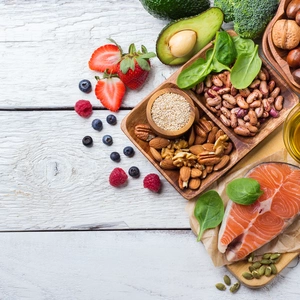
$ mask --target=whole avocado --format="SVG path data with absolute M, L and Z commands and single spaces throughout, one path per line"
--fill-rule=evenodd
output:
M 193 16 L 198 14 L 206 10 L 210 7 L 210 0 L 139 0 L 147 12 L 159 19 L 168 20 L 176 20 L 181 18 Z

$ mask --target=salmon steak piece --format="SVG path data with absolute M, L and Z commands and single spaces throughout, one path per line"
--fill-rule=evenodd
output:
M 249 254 L 258 249 L 279 235 L 284 229 L 290 225 L 300 212 L 300 168 L 287 163 L 274 162 L 264 163 L 258 165 L 249 171 L 245 177 L 253 178 L 259 182 L 263 194 L 251 205 L 243 205 L 235 203 L 229 199 L 220 229 L 218 239 L 218 250 L 226 255 L 227 261 L 238 261 L 246 258 Z

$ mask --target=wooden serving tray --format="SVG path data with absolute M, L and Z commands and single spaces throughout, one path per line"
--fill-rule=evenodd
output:
M 244 261 L 240 261 L 233 264 L 227 266 L 227 268 L 236 278 L 238 280 L 246 286 L 255 289 L 260 288 L 266 285 L 272 281 L 292 260 L 296 258 L 299 254 L 298 252 L 292 252 L 290 253 L 286 253 L 282 254 L 282 256 L 280 260 L 276 265 L 278 273 L 276 275 L 272 275 L 269 277 L 263 276 L 259 279 L 255 279 L 249 280 L 246 279 L 241 275 L 245 272 L 249 272 L 249 271 L 248 267 L 252 264 Z
M 272 39 L 272 29 L 277 20 L 284 19 L 288 19 L 285 12 L 287 7 L 291 0 L 281 0 L 277 11 L 273 19 L 271 20 L 266 29 L 262 39 L 262 49 L 264 54 L 267 59 L 286 81 L 292 89 L 299 93 L 300 93 L 300 85 L 294 79 L 292 75 L 292 70 L 289 66 L 286 61 L 286 57 L 289 51 L 287 50 L 281 49 L 275 46 Z
M 147 123 L 146 112 L 147 103 L 153 94 L 159 90 L 165 88 L 179 88 L 176 84 L 177 78 L 182 70 L 188 66 L 199 57 L 205 57 L 206 50 L 214 46 L 210 43 L 190 60 L 147 96 L 122 120 L 121 127 L 123 131 L 132 142 L 145 156 L 177 191 L 187 200 L 193 199 L 210 186 L 214 182 L 222 176 L 270 134 L 275 129 L 284 122 L 289 111 L 299 100 L 295 93 L 293 93 L 286 83 L 267 62 L 263 58 L 263 64 L 270 74 L 271 77 L 281 89 L 281 94 L 284 98 L 284 106 L 278 118 L 271 119 L 264 123 L 256 136 L 252 137 L 242 137 L 235 134 L 232 129 L 226 127 L 206 108 L 204 96 L 197 95 L 191 90 L 184 91 L 191 97 L 199 111 L 208 119 L 211 120 L 226 133 L 235 146 L 230 155 L 230 161 L 226 168 L 212 173 L 203 180 L 200 187 L 196 190 L 187 189 L 181 190 L 178 185 L 178 178 L 179 174 L 178 170 L 166 170 L 162 169 L 152 156 L 150 152 L 148 142 L 143 141 L 135 136 L 134 129 L 137 124 Z

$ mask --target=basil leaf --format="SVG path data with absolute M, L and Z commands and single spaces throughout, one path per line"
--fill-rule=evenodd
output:
M 214 58 L 221 63 L 228 66 L 232 64 L 235 60 L 237 56 L 237 53 L 234 42 L 231 36 L 225 31 L 222 31 L 217 33 L 215 48 L 215 53 Z
M 200 225 L 200 231 L 197 238 L 197 241 L 200 241 L 205 230 L 217 227 L 222 221 L 224 216 L 224 205 L 222 200 L 219 194 L 215 190 L 210 190 L 201 195 L 198 199 L 194 210 L 194 214 Z
M 184 89 L 188 89 L 193 87 L 200 82 L 202 82 L 211 71 L 211 63 L 202 58 L 199 58 L 192 64 L 181 72 L 180 73 L 177 79 L 177 84 L 179 88 Z
M 260 189 L 260 185 L 258 181 L 254 179 L 250 178 L 240 178 L 232 181 L 226 186 L 226 193 L 231 200 L 236 203 L 244 205 L 249 205 L 255 202 L 263 193 L 264 192 Z
M 238 56 L 236 61 L 233 67 L 232 67 L 230 79 L 233 86 L 237 89 L 243 89 L 248 87 L 253 81 L 259 72 L 261 68 L 262 64 L 262 60 L 260 58 L 258 54 L 258 45 L 255 46 L 255 51 L 251 53 L 243 53 L 239 55 Z

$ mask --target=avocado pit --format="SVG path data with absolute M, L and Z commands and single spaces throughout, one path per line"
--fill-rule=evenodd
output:
M 197 35 L 195 31 L 191 30 L 183 30 L 176 33 L 170 38 L 169 43 L 168 43 L 171 54 L 176 57 L 182 57 L 189 54 L 193 49 L 196 43 L 197 39 Z

